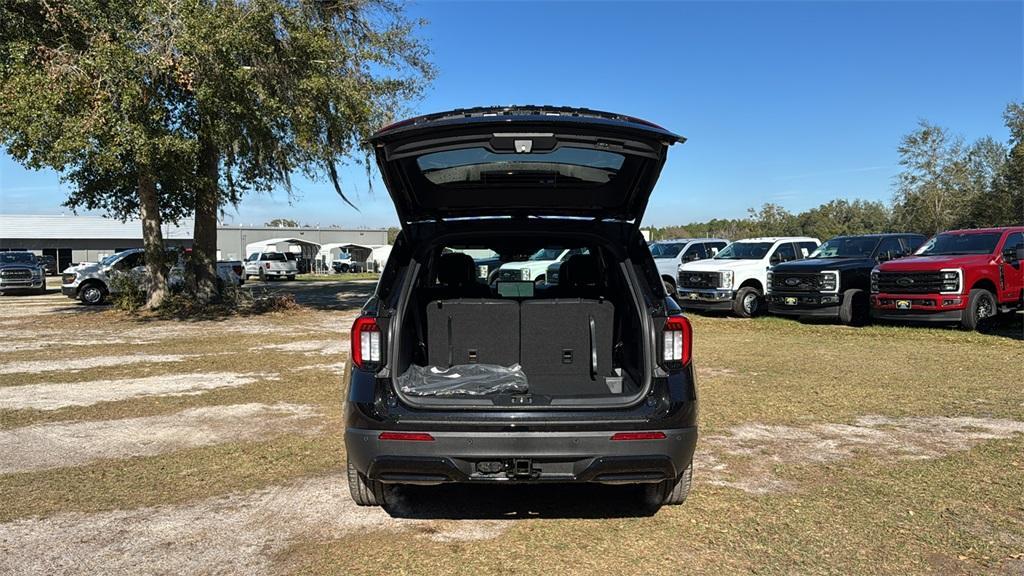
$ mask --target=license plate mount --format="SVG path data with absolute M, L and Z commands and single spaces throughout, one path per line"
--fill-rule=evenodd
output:
M 784 301 L 785 304 L 790 306 L 794 306 L 798 304 L 798 299 L 795 297 L 786 297 L 785 296 Z
M 895 305 L 898 310 L 910 310 L 912 307 L 912 300 L 896 300 Z

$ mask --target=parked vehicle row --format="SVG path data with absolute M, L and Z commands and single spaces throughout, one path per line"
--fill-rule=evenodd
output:
M 87 263 L 65 269 L 62 274 L 62 293 L 70 298 L 81 300 L 84 304 L 95 305 L 102 304 L 109 296 L 118 293 L 118 283 L 113 280 L 119 275 L 126 275 L 140 284 L 144 284 L 147 277 L 145 273 L 145 251 L 140 248 L 121 251 L 111 255 L 95 263 Z M 235 286 L 241 285 L 243 268 L 241 261 L 218 261 L 217 266 L 217 274 L 220 281 Z M 169 272 L 168 282 L 172 290 L 181 287 L 184 282 L 184 252 L 175 251 L 169 255 L 174 263 Z
M 872 319 L 956 323 L 968 330 L 980 328 L 998 315 L 1024 309 L 1024 226 L 943 232 L 929 239 L 920 234 L 896 233 L 835 237 L 820 245 L 814 238 L 752 238 L 731 243 L 712 258 L 679 264 L 676 285 L 665 282 L 666 291 L 673 295 L 685 309 L 732 311 L 737 316 L 748 317 L 767 311 L 775 315 L 834 319 L 849 325 L 863 325 Z M 662 242 L 651 245 L 652 254 L 661 251 Z

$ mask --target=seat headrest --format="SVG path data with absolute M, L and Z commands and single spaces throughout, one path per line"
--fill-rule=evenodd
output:
M 559 273 L 559 284 L 569 287 L 577 287 L 596 286 L 598 281 L 598 271 L 596 258 L 592 255 L 588 254 L 576 254 L 571 256 L 560 266 Z
M 448 286 L 461 286 L 474 283 L 476 267 L 474 260 L 468 254 L 460 253 L 447 253 L 441 255 L 438 264 L 438 281 L 442 284 Z

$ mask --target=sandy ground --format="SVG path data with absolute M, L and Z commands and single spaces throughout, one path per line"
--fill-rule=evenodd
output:
M 357 507 L 348 496 L 344 477 L 327 476 L 247 493 L 216 497 L 180 506 L 167 506 L 92 514 L 68 513 L 45 519 L 24 519 L 0 525 L 0 564 L 8 575 L 92 574 L 251 574 L 270 573 L 270 559 L 295 541 L 338 538 L 352 532 L 374 530 L 403 530 L 428 524 L 432 529 L 419 531 L 418 537 L 444 541 L 473 540 L 496 537 L 504 529 L 500 521 L 474 520 L 451 523 L 395 519 L 380 508 Z
M 214 373 L 174 374 L 134 379 L 108 380 L 68 383 L 49 383 L 29 385 L 0 387 L 0 409 L 17 410 L 21 409 L 54 410 L 71 406 L 86 406 L 103 402 L 116 401 L 145 396 L 166 396 L 199 394 L 212 389 L 241 386 L 257 381 L 258 376 L 219 372 Z
M 184 355 L 131 354 L 116 356 L 101 356 L 67 359 L 57 358 L 53 359 L 14 361 L 0 364 L 0 374 L 37 373 L 60 371 L 65 372 L 82 370 L 101 367 L 124 366 L 133 364 L 181 362 L 191 357 Z
M 702 436 L 695 459 L 695 478 L 717 485 L 730 487 L 755 494 L 773 493 L 797 489 L 774 474 L 773 469 L 778 464 L 828 463 L 863 456 L 885 459 L 921 459 L 938 458 L 955 451 L 967 450 L 986 440 L 1001 439 L 1024 433 L 1024 423 L 1010 420 L 966 417 L 892 418 L 877 416 L 866 416 L 857 419 L 853 424 L 822 423 L 804 427 L 752 424 L 733 427 L 724 434 Z
M 317 410 L 309 406 L 280 403 L 271 405 L 247 404 L 193 408 L 175 414 L 103 421 L 63 422 L 40 424 L 0 431 L 0 445 L 5 447 L 0 454 L 0 474 L 4 474 L 82 465 L 99 460 L 154 455 L 186 448 L 230 442 L 254 440 L 288 432 L 313 434 L 319 431 Z

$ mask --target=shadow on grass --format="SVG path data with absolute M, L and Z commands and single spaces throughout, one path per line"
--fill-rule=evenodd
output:
M 511 520 L 529 518 L 626 518 L 651 516 L 653 511 L 642 505 L 642 486 L 610 486 L 595 484 L 528 484 L 506 485 L 472 485 L 458 484 L 435 486 L 398 486 L 392 489 L 385 509 L 392 517 L 414 519 L 504 519 Z

